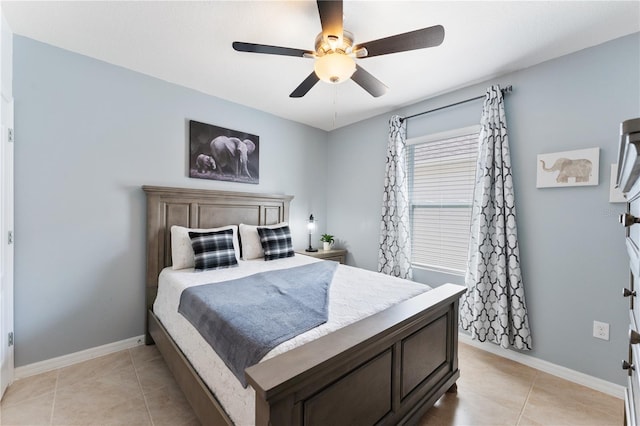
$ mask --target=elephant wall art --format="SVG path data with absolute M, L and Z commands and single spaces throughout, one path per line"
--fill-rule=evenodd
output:
M 190 120 L 189 125 L 189 176 L 193 178 L 220 180 L 255 184 L 259 183 L 259 137 L 251 134 Z
M 592 148 L 580 150 L 538 155 L 537 184 L 537 188 L 550 187 L 579 186 L 598 185 L 599 153 L 599 148 Z

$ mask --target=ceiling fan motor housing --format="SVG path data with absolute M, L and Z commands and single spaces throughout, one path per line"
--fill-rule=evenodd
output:
M 315 42 L 315 50 L 317 56 L 322 56 L 331 52 L 340 52 L 344 54 L 349 54 L 353 45 L 353 41 L 354 39 L 353 34 L 345 30 L 341 38 L 339 35 L 330 35 L 325 39 L 322 32 L 317 35 Z

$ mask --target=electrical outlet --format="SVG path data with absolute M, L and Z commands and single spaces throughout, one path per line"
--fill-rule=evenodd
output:
M 593 337 L 604 340 L 608 341 L 609 339 L 609 324 L 604 322 L 594 321 L 593 324 Z

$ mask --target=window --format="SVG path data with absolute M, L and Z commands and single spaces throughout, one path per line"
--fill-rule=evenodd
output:
M 411 231 L 412 235 L 412 265 L 455 274 L 464 275 L 467 263 L 472 200 L 474 187 L 480 125 L 408 140 L 407 145 Z

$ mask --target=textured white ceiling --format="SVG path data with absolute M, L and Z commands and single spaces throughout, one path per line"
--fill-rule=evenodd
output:
M 445 26 L 445 41 L 438 47 L 357 60 L 360 65 L 388 86 L 390 90 L 381 98 L 374 98 L 350 80 L 337 86 L 320 82 L 302 99 L 291 99 L 288 95 L 314 69 L 312 59 L 235 52 L 231 46 L 233 40 L 313 50 L 315 37 L 321 30 L 315 1 L 171 1 L 167 2 L 143 1 L 74 2 L 70 1 L 22 2 L 2 1 L 2 11 L 14 33 L 79 53 L 318 128 L 330 130 L 445 92 L 520 69 L 640 30 L 640 1 L 534 1 L 520 2 L 498 1 L 344 1 L 345 28 L 355 34 L 356 43 L 363 42 L 438 24 Z

